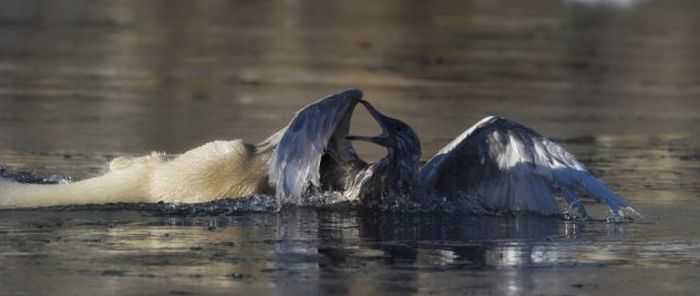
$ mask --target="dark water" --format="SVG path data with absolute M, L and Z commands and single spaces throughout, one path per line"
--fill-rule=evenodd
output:
M 62 173 L 79 179 L 99 174 L 112 156 L 161 150 L 178 153 L 214 139 L 242 138 L 255 143 L 285 125 L 295 110 L 324 95 L 351 86 L 360 87 L 377 108 L 412 125 L 421 137 L 425 159 L 484 115 L 501 114 L 532 127 L 563 144 L 645 216 L 629 224 L 577 223 L 536 216 L 498 217 L 381 214 L 345 209 L 290 209 L 277 213 L 239 213 L 231 215 L 169 215 L 146 209 L 19 210 L 0 212 L 0 295 L 381 294 L 566 295 L 579 294 L 696 294 L 700 277 L 700 143 L 697 126 L 700 121 L 700 2 L 688 0 L 386 1 L 88 1 L 0 1 L 0 164 L 45 174 Z M 359 133 L 377 130 L 365 114 L 359 114 L 353 128 Z M 381 151 L 363 145 L 363 155 L 369 159 L 378 157 Z

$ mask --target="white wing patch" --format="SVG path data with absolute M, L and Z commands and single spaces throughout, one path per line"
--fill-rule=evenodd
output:
M 420 180 L 431 189 L 447 197 L 462 194 L 473 194 L 485 207 L 496 210 L 513 211 L 531 211 L 547 215 L 560 214 L 561 210 L 555 200 L 555 196 L 562 196 L 572 208 L 578 210 L 580 214 L 587 215 L 577 195 L 585 195 L 607 205 L 615 218 L 637 213 L 599 180 L 592 176 L 587 169 L 562 147 L 526 127 L 512 121 L 495 116 L 485 118 L 469 129 L 448 145 L 426 163 L 419 173 Z

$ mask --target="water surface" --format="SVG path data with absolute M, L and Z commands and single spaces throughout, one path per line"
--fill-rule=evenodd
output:
M 648 295 L 697 293 L 700 270 L 700 230 L 697 226 L 700 203 L 700 142 L 696 126 L 700 121 L 700 3 L 688 0 L 388 1 L 355 1 L 344 3 L 321 1 L 8 1 L 0 2 L 0 164 L 19 169 L 36 169 L 39 174 L 61 173 L 79 179 L 99 174 L 115 155 L 137 155 L 155 150 L 180 153 L 214 139 L 242 138 L 255 143 L 285 125 L 297 108 L 340 89 L 359 86 L 377 108 L 410 124 L 421 137 L 424 160 L 485 115 L 498 114 L 517 120 L 560 142 L 645 216 L 631 224 L 580 223 L 539 216 L 492 216 L 383 214 L 350 209 L 290 209 L 277 213 L 237 213 L 221 215 L 173 215 L 144 208 L 104 208 L 0 211 L 0 295 L 27 295 L 354 294 L 495 294 L 520 295 L 623 294 Z M 352 131 L 366 134 L 377 129 L 367 115 L 359 112 Z M 363 158 L 376 159 L 382 150 L 361 145 Z M 601 208 L 589 205 L 600 218 L 605 216 Z

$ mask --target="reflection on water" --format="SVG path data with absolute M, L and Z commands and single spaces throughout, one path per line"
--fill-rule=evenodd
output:
M 395 293 L 453 293 L 457 292 L 509 294 L 571 293 L 583 290 L 591 293 L 608 293 L 627 286 L 616 281 L 635 281 L 637 277 L 667 276 L 687 271 L 681 282 L 697 281 L 695 262 L 700 261 L 700 239 L 680 241 L 660 240 L 648 233 L 669 231 L 674 225 L 665 222 L 621 224 L 593 223 L 581 224 L 537 216 L 500 217 L 496 216 L 474 217 L 442 215 L 391 215 L 368 212 L 298 209 L 277 213 L 243 214 L 225 217 L 180 217 L 160 218 L 132 211 L 80 211 L 76 212 L 4 211 L 0 231 L 4 239 L 0 243 L 3 291 L 12 294 L 23 290 L 27 295 L 49 290 L 54 294 L 95 293 L 108 290 L 115 294 L 166 293 L 223 293 L 255 290 L 262 294 Z M 22 279 L 28 272 L 39 281 L 29 287 Z M 607 278 L 609 273 L 616 274 L 615 278 Z
M 502 217 L 471 217 L 444 215 L 396 215 L 337 210 L 292 209 L 279 213 L 228 213 L 223 216 L 162 215 L 159 211 L 114 208 L 53 211 L 1 211 L 0 219 L 0 294 L 252 294 L 431 294 L 615 294 L 632 289 L 636 295 L 693 294 L 698 281 L 700 234 L 697 224 L 700 166 L 700 143 L 696 126 L 700 121 L 700 46 L 699 1 L 661 0 L 416 1 L 408 0 L 333 2 L 314 0 L 292 1 L 61 1 L 0 0 L 0 164 L 16 168 L 36 168 L 39 174 L 67 174 L 79 179 L 98 174 L 115 154 L 138 154 L 154 150 L 181 152 L 211 140 L 241 138 L 255 142 L 284 126 L 297 108 L 344 87 L 359 86 L 380 110 L 407 121 L 420 135 L 425 159 L 483 116 L 497 113 L 524 123 L 562 143 L 646 217 L 632 224 L 576 223 L 534 216 Z M 377 128 L 370 119 L 353 122 L 353 133 L 370 134 Z M 362 150 L 363 157 L 377 158 L 381 150 Z

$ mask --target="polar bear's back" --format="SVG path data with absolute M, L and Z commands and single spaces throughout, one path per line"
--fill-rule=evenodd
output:
M 161 164 L 154 168 L 150 181 L 150 195 L 158 201 L 182 203 L 205 202 L 221 198 L 232 198 L 245 196 L 263 191 L 266 185 L 267 167 L 267 159 L 262 155 L 257 155 L 255 146 L 239 140 L 232 141 L 216 141 L 205 144 Z

